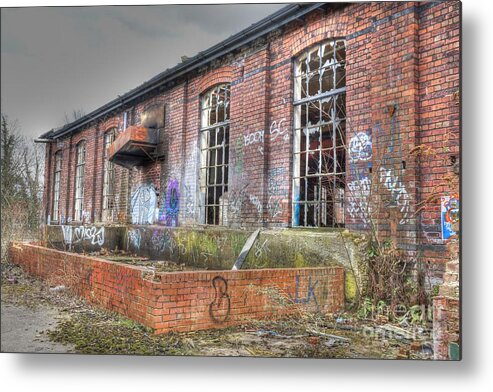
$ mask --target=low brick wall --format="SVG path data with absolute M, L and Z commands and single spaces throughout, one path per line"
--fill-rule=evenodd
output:
M 434 351 L 434 359 L 445 360 L 449 359 L 449 347 L 450 343 L 456 343 L 460 345 L 460 337 L 459 333 L 460 329 L 459 303 L 458 299 L 445 296 L 438 296 L 433 299 L 433 329 Z
M 344 268 L 338 267 L 271 269 L 179 272 L 167 273 L 153 273 L 143 268 L 23 243 L 10 243 L 9 254 L 12 262 L 21 266 L 30 274 L 43 278 L 51 285 L 64 285 L 89 301 L 110 310 L 118 312 L 145 325 L 155 329 L 156 333 L 165 333 L 171 331 L 188 331 L 224 327 L 239 324 L 254 319 L 271 318 L 294 310 L 332 312 L 342 310 L 344 303 Z

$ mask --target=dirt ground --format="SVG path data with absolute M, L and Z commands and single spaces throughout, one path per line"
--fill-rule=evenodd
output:
M 96 354 L 174 355 L 333 358 L 432 359 L 431 343 L 426 333 L 419 334 L 417 339 L 401 328 L 388 325 L 381 326 L 372 322 L 358 320 L 350 315 L 335 315 L 331 317 L 316 315 L 309 315 L 273 321 L 252 321 L 242 325 L 225 329 L 155 335 L 152 330 L 120 315 L 94 307 L 75 297 L 63 287 L 48 287 L 45 283 L 25 275 L 19 267 L 2 263 L 1 308 L 1 352 L 36 352 L 43 353 L 66 352 Z

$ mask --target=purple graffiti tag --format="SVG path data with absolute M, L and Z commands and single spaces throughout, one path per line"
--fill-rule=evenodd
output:
M 180 203 L 180 194 L 178 180 L 175 179 L 168 182 L 164 208 L 164 220 L 166 225 L 174 227 L 178 225 L 178 218 Z

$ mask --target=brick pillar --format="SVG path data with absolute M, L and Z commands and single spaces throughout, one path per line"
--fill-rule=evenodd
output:
M 233 82 L 231 92 L 231 112 L 230 145 L 233 152 L 231 161 L 232 171 L 231 185 L 229 190 L 230 204 L 228 219 L 231 225 L 236 226 L 241 225 L 255 227 L 264 225 L 266 220 L 266 211 L 267 197 L 266 193 L 268 148 L 266 148 L 266 135 L 268 131 L 269 91 L 270 82 L 269 71 L 269 50 L 266 45 L 249 56 L 244 61 L 236 70 L 244 75 Z
M 416 221 L 414 213 L 416 208 L 416 160 L 409 152 L 415 147 L 418 118 L 417 104 L 418 68 L 418 19 L 417 10 L 413 3 L 373 3 L 373 8 L 374 28 L 371 39 L 371 61 L 370 94 L 373 152 L 372 184 L 378 195 L 376 207 L 377 219 L 382 237 L 392 236 L 397 239 L 398 246 L 408 251 L 410 255 L 414 255 L 416 250 Z

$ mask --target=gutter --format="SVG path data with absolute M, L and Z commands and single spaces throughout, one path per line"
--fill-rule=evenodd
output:
M 47 140 L 59 138 L 81 127 L 102 116 L 122 107 L 127 103 L 133 101 L 151 91 L 181 76 L 202 66 L 223 55 L 249 43 L 250 42 L 318 8 L 327 3 L 301 3 L 299 4 L 289 5 L 238 33 L 215 45 L 203 52 L 199 53 L 185 62 L 165 71 L 139 86 L 104 105 L 78 120 L 68 124 L 58 132 L 56 132 L 47 139 L 47 133 L 45 133 L 38 139 L 40 143 Z

